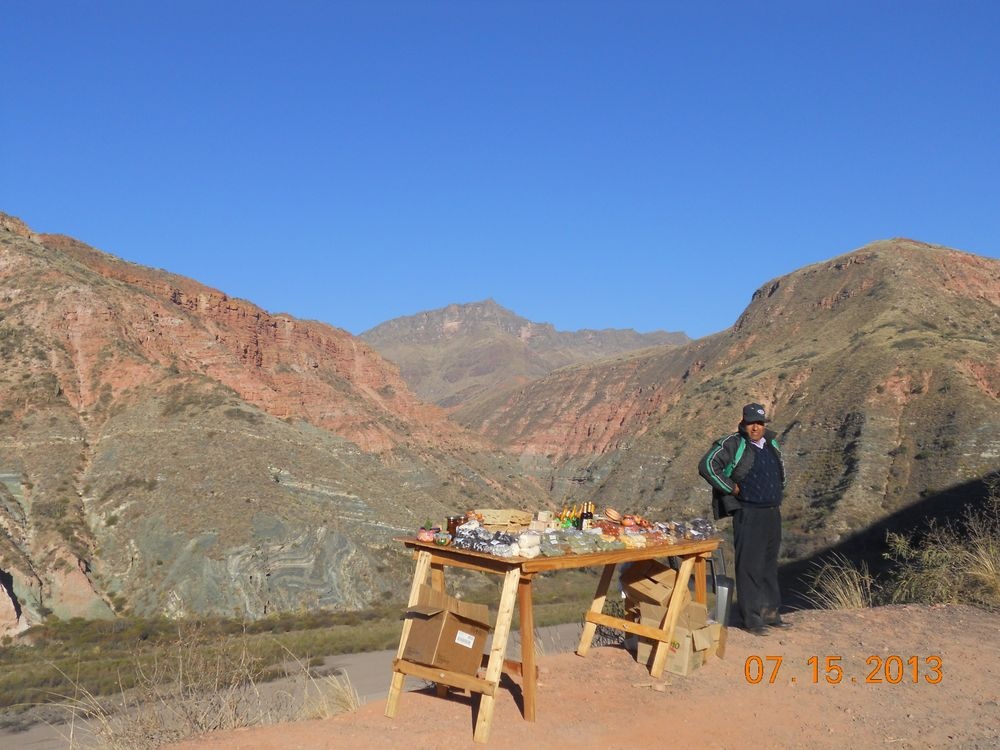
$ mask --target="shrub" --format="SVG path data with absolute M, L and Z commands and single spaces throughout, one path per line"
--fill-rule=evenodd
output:
M 889 550 L 886 557 L 894 562 L 892 600 L 898 602 L 943 603 L 969 603 L 993 611 L 1000 610 L 1000 478 L 995 477 L 987 482 L 987 495 L 981 508 L 967 508 L 960 522 L 941 525 L 930 522 L 922 533 L 907 536 L 892 533 L 888 535 Z

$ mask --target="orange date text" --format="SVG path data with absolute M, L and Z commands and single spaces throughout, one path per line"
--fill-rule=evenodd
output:
M 873 654 L 865 659 L 865 667 L 856 674 L 847 674 L 840 655 L 810 656 L 806 662 L 802 681 L 815 684 L 823 682 L 836 685 L 844 682 L 870 684 L 881 684 L 918 683 L 939 684 L 943 679 L 943 659 L 937 655 L 904 657 L 897 655 L 882 656 Z M 779 679 L 779 675 L 786 660 L 780 655 L 752 656 L 746 658 L 744 671 L 747 682 L 751 684 L 775 684 Z M 800 674 L 789 677 L 792 683 L 800 681 Z

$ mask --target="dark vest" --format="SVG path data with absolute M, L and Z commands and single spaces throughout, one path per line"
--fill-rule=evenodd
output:
M 743 479 L 739 481 L 740 491 L 738 498 L 741 504 L 757 507 L 772 507 L 780 505 L 782 500 L 782 484 L 779 460 L 772 449 L 765 444 L 765 448 L 761 449 L 748 442 L 748 449 L 754 451 L 754 462 L 749 472 Z

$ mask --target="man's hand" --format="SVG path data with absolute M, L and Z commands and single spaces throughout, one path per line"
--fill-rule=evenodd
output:
M 731 494 L 735 495 L 733 496 L 738 496 L 740 493 L 740 488 L 738 484 L 734 482 L 733 487 L 733 491 Z

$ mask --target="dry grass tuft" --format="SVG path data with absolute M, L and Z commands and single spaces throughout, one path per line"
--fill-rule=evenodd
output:
M 58 705 L 70 714 L 66 739 L 71 747 L 87 747 L 105 750 L 147 750 L 201 733 L 276 722 L 292 718 L 291 706 L 284 696 L 264 696 L 259 687 L 261 676 L 258 659 L 250 653 L 245 636 L 225 645 L 209 647 L 198 629 L 179 634 L 177 642 L 147 661 L 136 659 L 133 663 L 135 687 L 125 690 L 115 699 L 101 698 L 71 680 L 75 687 L 71 694 L 58 695 Z
M 283 650 L 293 660 L 297 667 L 295 674 L 303 681 L 301 706 L 296 716 L 297 720 L 325 719 L 341 713 L 357 711 L 361 704 L 361 700 L 348 675 L 341 670 L 336 670 L 333 674 L 317 677 L 309 667 L 308 660 L 301 659 L 282 645 Z
M 887 535 L 888 551 L 884 556 L 895 564 L 885 585 L 880 585 L 869 572 L 866 565 L 857 566 L 841 555 L 836 555 L 818 565 L 807 597 L 818 607 L 832 609 L 870 607 L 884 600 L 896 603 L 958 603 L 971 604 L 992 611 L 1000 611 L 1000 476 L 987 478 L 987 492 L 980 507 L 968 507 L 960 520 L 940 524 L 930 520 L 921 531 L 906 535 L 891 533 Z
M 69 748 L 93 748 L 103 750 L 148 750 L 203 733 L 308 718 L 326 718 L 345 711 L 356 711 L 362 701 L 345 673 L 317 677 L 310 671 L 308 660 L 300 659 L 284 646 L 280 646 L 298 667 L 291 671 L 291 691 L 262 686 L 265 678 L 260 657 L 254 655 L 246 633 L 220 645 L 217 639 L 207 640 L 203 632 L 195 628 L 181 631 L 177 640 L 149 658 L 149 654 L 137 655 L 130 666 L 127 681 L 118 675 L 123 688 L 116 698 L 99 697 L 64 672 L 61 676 L 74 687 L 69 694 L 56 694 L 56 705 L 69 713 L 69 722 L 59 730 Z
M 966 554 L 967 569 L 969 577 L 974 580 L 978 580 L 982 585 L 982 590 L 985 598 L 994 605 L 1000 604 L 1000 545 L 977 543 Z
M 541 634 L 536 626 L 533 630 L 533 637 L 534 651 L 536 659 L 545 657 L 547 654 L 547 648 L 543 641 Z
M 859 567 L 841 554 L 834 554 L 817 565 L 806 595 L 813 605 L 822 609 L 854 609 L 873 607 L 877 602 L 877 584 L 863 561 Z
M 316 719 L 326 719 L 341 713 L 357 711 L 361 705 L 361 701 L 347 674 L 342 672 L 316 678 L 309 674 L 309 678 L 312 689 L 308 691 L 298 716 L 299 720 Z

